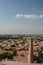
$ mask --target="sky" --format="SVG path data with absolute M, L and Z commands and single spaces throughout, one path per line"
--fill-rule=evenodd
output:
M 0 0 L 0 34 L 43 34 L 43 0 Z

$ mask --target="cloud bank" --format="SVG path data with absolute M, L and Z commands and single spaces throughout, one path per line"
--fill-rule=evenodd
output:
M 42 19 L 43 17 L 43 15 L 33 15 L 29 14 L 31 15 L 23 14 L 16 14 L 16 17 L 19 18 L 31 19 Z

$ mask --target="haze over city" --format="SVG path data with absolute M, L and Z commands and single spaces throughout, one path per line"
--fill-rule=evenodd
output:
M 43 0 L 0 0 L 0 34 L 43 34 Z

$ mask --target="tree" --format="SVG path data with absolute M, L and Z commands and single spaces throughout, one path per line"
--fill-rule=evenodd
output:
M 16 49 L 13 49 L 13 55 L 14 57 L 17 53 Z
M 5 53 L 0 54 L 0 60 L 7 58 L 9 59 L 13 59 L 13 54 L 7 52 L 3 52 Z

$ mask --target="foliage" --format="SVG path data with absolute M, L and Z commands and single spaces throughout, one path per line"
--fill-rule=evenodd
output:
M 13 54 L 7 52 L 3 52 L 5 53 L 0 54 L 0 60 L 5 59 L 5 58 L 12 59 L 13 58 Z
M 16 49 L 14 49 L 13 51 L 13 55 L 14 57 L 17 53 Z
M 38 57 L 35 55 L 33 55 L 33 61 L 37 61 L 38 62 L 39 61 L 39 57 Z

